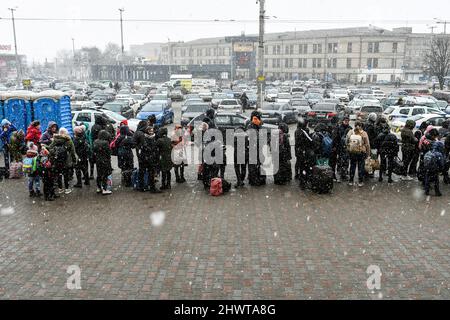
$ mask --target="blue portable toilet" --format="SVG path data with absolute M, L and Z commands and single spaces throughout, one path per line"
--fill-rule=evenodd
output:
M 30 91 L 12 91 L 10 92 L 5 92 L 0 96 L 0 100 L 2 100 L 2 112 L 3 118 L 11 122 L 19 130 L 23 130 L 25 133 L 28 126 L 32 120 L 31 106 L 31 102 L 36 94 Z
M 54 90 L 48 90 L 36 94 L 33 100 L 33 120 L 39 120 L 43 131 L 47 128 L 50 121 L 56 122 L 60 128 L 62 127 L 66 128 L 71 136 L 73 136 L 72 120 L 70 98 L 66 93 Z

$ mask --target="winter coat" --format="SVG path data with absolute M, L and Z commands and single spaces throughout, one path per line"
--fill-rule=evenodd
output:
M 159 151 L 156 142 L 157 142 L 155 134 L 151 135 L 145 133 L 143 137 L 143 143 L 140 148 L 140 153 L 139 151 L 138 159 L 139 163 L 144 165 L 145 166 L 151 166 L 155 167 L 159 166 L 159 159 L 160 161 Z
M 134 167 L 134 157 L 132 149 L 135 147 L 135 142 L 129 130 L 128 126 L 122 126 L 120 129 L 120 133 L 116 141 L 117 154 L 118 158 L 118 167 L 123 170 L 132 170 Z
M 160 169 L 163 171 L 169 171 L 172 169 L 173 165 L 171 155 L 172 157 L 172 143 L 171 139 L 166 136 L 163 136 L 158 139 L 156 144 L 160 155 Z
M 112 125 L 109 124 L 106 119 L 102 116 L 98 116 L 96 117 L 95 118 L 95 123 L 92 127 L 91 132 L 92 140 L 94 141 L 98 139 L 100 131 L 104 130 L 108 133 L 108 137 L 107 141 L 111 142 L 114 139 L 115 135 L 115 131 Z
M 336 127 L 333 131 L 332 137 L 333 141 L 333 149 L 338 153 L 336 154 L 341 154 L 346 152 L 346 138 L 348 131 L 352 130 L 353 128 L 352 127 L 348 125 L 340 124 L 340 125 Z
M 93 152 L 95 160 L 97 167 L 97 172 L 98 176 L 105 177 L 109 176 L 112 172 L 111 157 L 111 151 L 109 146 L 109 142 L 108 140 L 110 136 L 109 133 L 102 129 L 98 134 L 98 139 L 94 141 Z
M 298 126 L 295 132 L 295 153 L 297 160 L 305 162 L 311 166 L 315 165 L 314 143 L 308 128 Z
M 76 153 L 81 162 L 83 162 L 88 160 L 90 155 L 90 147 L 88 142 L 84 133 L 81 136 L 75 135 L 74 140 L 74 145 Z
M 402 147 L 403 152 L 410 152 L 415 151 L 418 143 L 418 139 L 415 136 L 411 128 L 411 123 L 408 124 L 408 120 L 405 126 L 401 131 L 401 135 Z
M 234 137 L 234 164 L 240 165 L 243 164 L 248 164 L 249 158 L 249 143 L 247 134 L 243 131 L 244 132 L 235 132 Z
M 24 138 L 24 134 L 23 131 L 14 131 L 11 136 L 9 144 L 9 148 L 10 156 L 15 162 L 21 162 L 23 158 L 23 155 L 25 155 L 27 150 Z
M 378 135 L 377 132 L 376 128 L 375 123 L 374 121 L 369 120 L 365 123 L 365 127 L 364 129 L 368 136 L 370 144 L 371 142 L 372 147 L 374 147 L 374 142 Z
M 148 126 L 147 121 L 140 121 L 137 127 L 137 129 L 133 136 L 134 141 L 138 157 L 139 157 L 140 151 L 144 143 L 145 139 L 145 133 L 147 129 Z
M 398 140 L 396 136 L 388 131 L 380 134 L 379 135 L 376 140 L 377 142 L 377 148 L 380 154 L 391 156 L 397 156 L 397 155 L 399 151 Z
M 39 143 L 42 135 L 40 129 L 37 128 L 37 127 L 30 125 L 27 130 L 27 133 L 25 139 L 26 142 L 33 142 L 36 147 Z
M 66 162 L 64 167 L 67 168 L 65 169 L 72 168 L 77 162 L 77 158 L 74 144 L 70 137 L 70 136 L 65 135 L 55 134 L 53 136 L 53 142 L 51 143 L 49 147 L 50 159 L 55 159 L 56 155 L 56 146 L 64 145 L 66 149 L 67 153 L 68 151 Z
M 50 121 L 48 125 L 47 129 L 41 137 L 40 140 L 41 145 L 46 145 L 48 146 L 52 143 L 54 134 L 51 127 L 56 126 L 56 130 L 58 130 L 58 125 L 55 123 L 57 122 Z
M 3 145 L 8 145 L 12 136 L 13 133 L 17 131 L 17 128 L 7 120 L 3 120 L 2 123 L 4 124 L 8 124 L 9 126 L 9 127 L 5 132 L 4 127 L 5 126 L 2 126 L 0 134 L 0 140 L 2 141 Z

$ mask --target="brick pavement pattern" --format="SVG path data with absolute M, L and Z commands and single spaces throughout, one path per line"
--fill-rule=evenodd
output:
M 0 299 L 7 299 L 313 299 L 450 299 L 450 187 L 443 185 L 444 198 L 425 198 L 417 182 L 398 182 L 391 185 L 372 182 L 360 189 L 337 184 L 332 195 L 321 195 L 300 191 L 294 182 L 289 186 L 274 186 L 270 180 L 266 187 L 233 190 L 227 195 L 216 198 L 207 195 L 195 178 L 194 170 L 189 170 L 188 185 L 173 185 L 173 189 L 160 195 L 136 192 L 120 187 L 120 172 L 114 170 L 115 190 L 112 196 L 97 195 L 93 186 L 79 190 L 50 203 L 28 198 L 24 179 L 0 181 Z M 382 273 L 380 290 L 368 290 L 366 282 L 369 276 L 366 271 L 370 265 L 378 265 Z M 81 270 L 81 290 L 69 290 L 66 285 L 68 277 L 67 268 L 77 264 Z M 165 212 L 165 222 L 159 227 L 153 226 L 150 214 L 158 211 Z M 228 167 L 227 175 L 233 181 L 232 168 Z

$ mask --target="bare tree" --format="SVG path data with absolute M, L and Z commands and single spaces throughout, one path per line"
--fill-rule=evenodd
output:
M 119 54 L 120 56 L 121 54 L 121 49 L 119 45 L 109 42 L 111 43 L 108 43 L 103 51 L 102 56 L 102 62 L 103 64 L 112 65 L 117 64 Z
M 443 90 L 445 81 L 444 77 L 448 76 L 450 69 L 450 38 L 442 36 L 436 36 L 433 40 L 431 45 L 431 49 L 426 56 L 426 60 L 431 74 L 437 77 L 439 82 L 440 90 Z

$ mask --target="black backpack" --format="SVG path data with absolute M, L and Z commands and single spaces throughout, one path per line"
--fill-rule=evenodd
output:
M 67 148 L 65 144 L 59 144 L 54 146 L 54 164 L 57 169 L 61 169 L 65 168 L 67 161 L 68 157 L 68 153 Z

